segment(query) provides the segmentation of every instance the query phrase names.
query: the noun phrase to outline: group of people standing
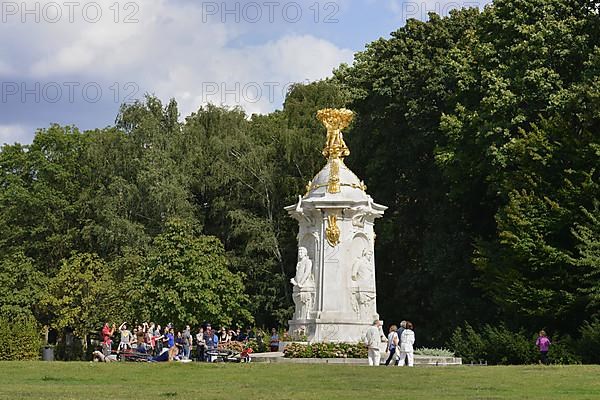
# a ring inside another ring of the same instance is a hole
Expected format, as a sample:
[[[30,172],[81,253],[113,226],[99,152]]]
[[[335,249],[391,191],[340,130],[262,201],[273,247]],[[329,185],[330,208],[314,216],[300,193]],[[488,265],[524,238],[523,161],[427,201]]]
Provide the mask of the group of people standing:
[[[414,367],[414,347],[415,337],[413,324],[409,321],[402,321],[399,328],[395,325],[390,325],[389,332],[387,339],[382,330],[382,321],[376,319],[371,327],[369,327],[365,335],[365,344],[368,349],[368,357],[369,365],[374,366],[380,365],[382,343],[387,341],[386,349],[386,353],[390,353],[384,365],[388,366],[393,359],[394,364],[400,366],[408,365],[410,367]]]
[[[116,349],[116,353],[131,351],[158,356],[169,351],[169,359],[176,357],[182,360],[192,360],[192,347],[196,344],[196,361],[210,361],[209,351],[216,348],[221,344],[235,341],[246,342],[255,336],[251,329],[247,328],[245,333],[238,329],[234,330],[223,327],[216,331],[208,323],[198,328],[197,333],[193,334],[188,324],[183,331],[175,331],[173,324],[168,324],[164,329],[159,325],[144,323],[130,331],[127,326],[127,322],[123,322],[117,330],[115,323],[111,326],[106,322],[101,332],[102,340],[102,353],[108,357],[113,351],[113,337],[118,333],[119,339]]]

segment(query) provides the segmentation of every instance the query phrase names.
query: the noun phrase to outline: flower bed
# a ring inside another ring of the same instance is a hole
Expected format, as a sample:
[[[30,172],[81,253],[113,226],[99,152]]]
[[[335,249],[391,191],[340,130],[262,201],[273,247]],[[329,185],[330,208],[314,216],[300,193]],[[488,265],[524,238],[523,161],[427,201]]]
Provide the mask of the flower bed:
[[[287,358],[367,358],[367,348],[362,344],[336,343],[316,343],[312,344],[290,343],[284,350],[284,356]]]

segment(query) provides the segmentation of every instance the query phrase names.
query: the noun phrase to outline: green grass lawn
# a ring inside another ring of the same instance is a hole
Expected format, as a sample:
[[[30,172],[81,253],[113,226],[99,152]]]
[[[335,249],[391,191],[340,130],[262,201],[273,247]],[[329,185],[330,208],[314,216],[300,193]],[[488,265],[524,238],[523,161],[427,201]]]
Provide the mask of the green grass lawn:
[[[352,366],[344,365],[256,364],[202,364],[82,363],[0,362],[0,399],[230,399],[340,399],[349,400],[369,398],[391,399],[600,399],[600,366],[585,366],[445,367],[419,367],[413,368]]]

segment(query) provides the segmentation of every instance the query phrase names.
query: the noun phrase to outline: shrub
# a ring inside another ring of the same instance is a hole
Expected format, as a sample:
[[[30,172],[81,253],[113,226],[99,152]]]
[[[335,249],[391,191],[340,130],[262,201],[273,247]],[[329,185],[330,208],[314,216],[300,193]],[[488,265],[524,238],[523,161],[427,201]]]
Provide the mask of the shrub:
[[[580,364],[582,360],[580,355],[577,353],[578,347],[578,343],[569,336],[562,337],[555,333],[552,338],[552,343],[549,349],[548,356],[550,363],[555,364],[562,364],[566,365],[571,364]]]
[[[469,324],[465,324],[465,328],[458,327],[454,332],[449,344],[450,348],[454,350],[457,356],[462,358],[464,363],[479,362],[484,360],[491,364],[498,364],[511,365],[537,363],[539,359],[539,353],[535,345],[536,335],[528,336],[524,330],[510,331],[503,323],[497,328],[486,324],[478,334]],[[563,337],[557,334],[551,338],[552,344],[549,349],[548,358],[551,364],[578,364],[582,362],[587,363],[600,363],[600,321],[594,321],[590,323],[585,323],[580,330],[582,337],[578,342],[567,335]]]
[[[284,352],[284,357],[291,358],[314,358],[313,355],[312,345],[308,344],[292,343],[285,347]]]
[[[319,343],[309,344],[293,343],[285,347],[284,356],[288,358],[367,358],[367,348],[362,344],[338,343]]]
[[[533,337],[526,334],[524,330],[514,332],[508,329],[502,324],[498,327],[493,327],[487,324],[483,330],[483,338],[487,345],[487,361],[492,364],[507,365],[529,364],[537,361],[538,354],[534,345],[535,342]]]
[[[35,360],[39,359],[42,341],[39,327],[35,319],[31,316],[25,316],[17,319],[9,319],[5,317],[0,317],[0,349],[3,349],[0,353],[0,361],[27,360]]]
[[[219,343],[218,346],[219,349],[223,349],[235,351],[240,353],[245,349],[251,346],[254,352],[254,348],[248,343],[246,343],[235,341],[230,341],[232,342],[223,343]]]
[[[419,348],[414,350],[414,354],[417,355],[425,356],[440,357],[455,357],[454,353],[450,350],[443,348],[437,349],[439,348]]]
[[[486,346],[480,334],[479,334],[467,323],[465,326],[464,331],[461,327],[457,327],[452,336],[450,341],[449,346],[457,356],[462,358],[463,363],[479,362],[487,358],[487,354],[485,348]]]
[[[498,327],[493,327],[489,325],[485,325],[481,333],[477,333],[469,324],[466,324],[464,330],[459,327],[454,332],[450,341],[449,346],[455,353],[458,357],[462,357],[464,363],[479,362],[484,360],[491,364],[525,364],[534,362],[537,358],[537,354],[532,337],[527,336],[523,330],[515,332],[511,331],[503,324]]]
[[[586,364],[596,364],[600,363],[600,320],[594,319],[591,323],[586,320],[580,329],[581,337],[578,346],[578,350],[581,355],[582,362]]]
[[[251,347],[255,353],[261,353],[269,351],[268,346],[270,342],[270,335],[268,332],[261,329],[256,330],[255,338],[249,340],[246,347]]]

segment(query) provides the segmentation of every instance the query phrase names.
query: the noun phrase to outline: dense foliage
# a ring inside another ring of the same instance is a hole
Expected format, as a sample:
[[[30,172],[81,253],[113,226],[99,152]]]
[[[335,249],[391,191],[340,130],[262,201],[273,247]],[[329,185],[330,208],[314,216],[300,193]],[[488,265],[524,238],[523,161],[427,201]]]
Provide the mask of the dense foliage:
[[[476,324],[503,321],[515,329],[521,325],[533,332],[543,327],[574,333],[583,320],[600,312],[597,302],[599,257],[600,145],[599,120],[600,76],[598,3],[594,1],[538,0],[499,0],[479,14],[475,9],[456,11],[448,19],[432,15],[428,23],[413,20],[387,38],[371,43],[351,67],[341,67],[336,75],[353,94],[349,107],[359,112],[359,118],[348,138],[354,151],[350,162],[366,180],[377,200],[391,207],[379,227],[377,254],[380,307],[387,319],[417,319],[425,341],[439,341],[465,319]]]
[[[145,273],[146,278],[141,285],[144,297],[160,300],[149,304],[149,320],[187,321],[190,325],[196,326],[206,321],[229,326],[234,322],[244,324],[253,323],[253,318],[245,308],[249,301],[245,293],[241,277],[228,270],[223,247],[218,238],[205,236],[194,237],[191,229],[183,223],[171,222],[167,227],[166,232],[156,237],[149,255]]]
[[[0,361],[9,361],[18,360],[22,361],[31,360],[38,360],[40,357],[42,341],[41,332],[38,324],[32,316],[26,317],[18,317],[11,320],[0,316],[0,347],[2,350],[0,353]]]
[[[482,12],[472,9],[457,11],[444,19],[432,14],[428,22],[411,20],[387,39],[378,39],[357,55],[354,65],[341,65],[330,80],[291,87],[282,111],[248,117],[241,110],[206,106],[181,121],[175,100],[165,105],[153,97],[122,107],[114,127],[85,132],[55,125],[38,131],[31,145],[5,145],[0,152],[0,282],[6,289],[0,296],[0,313],[10,317],[34,316],[39,323],[57,328],[69,327],[79,335],[98,330],[103,321],[155,319],[180,325],[191,322],[283,324],[293,313],[288,279],[294,274],[297,225],[282,209],[293,202],[325,161],[320,154],[325,132],[314,117],[318,108],[346,106],[356,111],[356,121],[346,135],[352,153],[346,163],[366,182],[375,201],[390,207],[377,226],[376,262],[379,311],[385,321],[414,320],[419,344],[443,344],[464,320],[477,327],[504,325],[496,333],[481,329],[500,340],[502,330],[535,332],[542,328],[579,337],[588,333],[583,322],[600,316],[600,49],[600,19],[596,1],[546,0],[497,0]]]
[[[521,330],[515,331],[508,329],[504,324],[494,327],[486,324],[479,330],[475,330],[469,323],[455,329],[448,344],[459,358],[460,356],[464,364],[473,363],[483,363],[497,365],[509,365],[538,363],[540,359],[539,350],[535,347],[536,335]],[[600,331],[589,329],[600,327],[597,321],[592,324],[585,323],[581,330],[581,339],[574,339],[568,335],[563,336],[556,334],[550,338],[552,343],[548,353],[548,361],[553,364],[599,363],[600,359],[595,351],[600,343]]]

